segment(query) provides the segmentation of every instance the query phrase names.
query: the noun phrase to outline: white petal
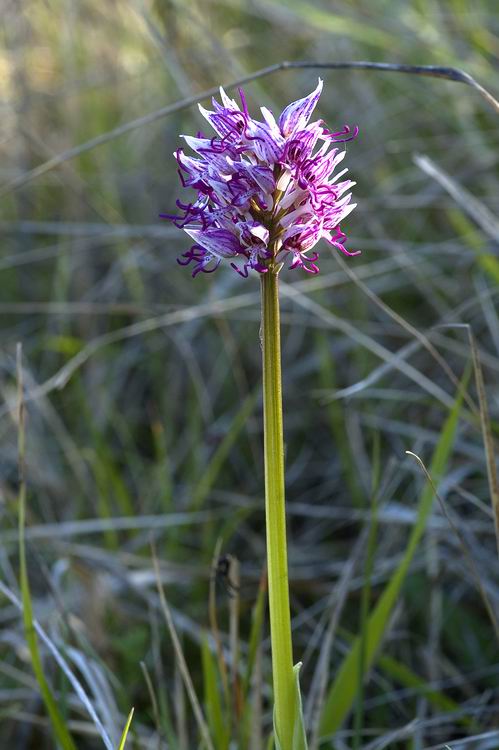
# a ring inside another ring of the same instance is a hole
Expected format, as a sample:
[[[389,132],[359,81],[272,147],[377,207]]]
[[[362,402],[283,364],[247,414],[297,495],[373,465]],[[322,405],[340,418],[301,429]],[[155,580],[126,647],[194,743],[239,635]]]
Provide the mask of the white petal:
[[[279,119],[279,126],[281,131],[284,136],[288,137],[298,130],[302,130],[307,124],[314,110],[322,91],[323,81],[319,77],[317,88],[306,97],[291,103],[283,111]]]
[[[224,89],[220,85],[220,94],[223,105],[227,108],[236,110],[240,111],[240,108],[235,100],[230,98],[226,93]]]

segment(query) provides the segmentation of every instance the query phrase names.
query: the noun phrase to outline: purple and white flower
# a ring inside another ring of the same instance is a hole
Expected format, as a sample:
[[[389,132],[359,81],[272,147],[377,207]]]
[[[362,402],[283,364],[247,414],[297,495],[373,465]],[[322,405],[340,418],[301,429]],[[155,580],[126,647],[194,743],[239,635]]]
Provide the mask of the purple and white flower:
[[[197,191],[197,198],[191,203],[175,202],[181,213],[177,215],[162,214],[189,235],[196,242],[178,261],[181,265],[194,264],[192,275],[213,272],[226,258],[237,272],[247,278],[250,268],[262,274],[290,260],[290,268],[302,268],[309,273],[318,273],[318,252],[313,249],[322,238],[347,255],[357,255],[345,248],[346,237],[339,225],[357,204],[351,203],[350,189],[355,183],[347,179],[341,180],[348,169],[336,170],[346,153],[334,145],[356,138],[358,127],[351,133],[348,127],[336,132],[325,129],[322,119],[308,124],[322,92],[323,81],[319,79],[318,86],[310,95],[287,106],[277,121],[268,109],[261,107],[263,122],[250,117],[243,93],[240,89],[241,107],[220,88],[222,105],[213,98],[213,111],[198,107],[217,135],[211,138],[199,133],[196,137],[182,136],[195,156],[187,156],[181,147],[175,153],[180,178],[183,186]]]

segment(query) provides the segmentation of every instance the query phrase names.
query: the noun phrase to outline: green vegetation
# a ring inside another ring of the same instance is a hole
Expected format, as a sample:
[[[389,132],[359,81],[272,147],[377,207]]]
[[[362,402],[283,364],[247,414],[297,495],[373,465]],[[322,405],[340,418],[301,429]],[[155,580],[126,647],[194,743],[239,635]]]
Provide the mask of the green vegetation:
[[[265,563],[259,279],[242,279],[228,268],[195,280],[175,260],[190,240],[157,215],[172,211],[179,193],[173,152],[182,134],[205,127],[194,105],[183,106],[120,133],[120,125],[282,60],[360,60],[460,67],[498,97],[499,11],[489,0],[382,0],[377,3],[316,0],[211,0],[98,3],[94,0],[5,1],[0,26],[0,94],[2,109],[0,185],[1,281],[1,541],[0,746],[20,750],[148,750],[265,750],[273,723]],[[499,430],[498,373],[498,115],[478,91],[461,83],[389,72],[321,70],[325,85],[318,113],[330,125],[359,124],[360,136],[347,149],[358,208],[348,219],[349,247],[363,253],[344,262],[322,246],[319,276],[282,272],[281,302],[286,478],[294,663],[298,663],[309,750],[497,747],[499,575],[496,533],[499,512],[494,457]],[[244,85],[251,108],[261,104],[276,111],[314,86],[318,70],[283,70]],[[437,487],[442,507],[421,467],[406,451],[420,455]],[[56,164],[49,160],[89,141]],[[214,556],[227,555],[227,566],[217,565]]]

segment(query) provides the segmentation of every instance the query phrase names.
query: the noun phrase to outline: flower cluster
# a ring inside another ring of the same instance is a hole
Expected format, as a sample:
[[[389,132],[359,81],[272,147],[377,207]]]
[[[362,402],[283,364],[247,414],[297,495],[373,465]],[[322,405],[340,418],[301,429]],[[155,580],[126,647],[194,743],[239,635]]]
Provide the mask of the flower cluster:
[[[188,156],[180,147],[175,154],[182,186],[197,190],[197,199],[188,203],[176,201],[182,215],[162,215],[187,233],[196,243],[177,261],[183,265],[194,263],[193,276],[201,272],[213,272],[226,258],[237,272],[246,277],[250,268],[261,273],[290,259],[290,268],[300,267],[311,273],[317,273],[318,252],[312,250],[322,237],[348,256],[358,254],[347,251],[344,244],[346,238],[339,224],[354,208],[349,190],[355,183],[349,180],[338,181],[348,170],[335,171],[346,153],[331,145],[355,138],[358,128],[351,134],[348,126],[336,133],[325,128],[322,119],[308,124],[322,91],[321,79],[311,95],[287,105],[277,121],[267,108],[261,107],[263,122],[250,117],[243,93],[240,89],[241,107],[220,88],[222,105],[213,99],[214,111],[199,109],[218,135],[210,138],[198,133],[197,137],[181,136],[196,156]]]

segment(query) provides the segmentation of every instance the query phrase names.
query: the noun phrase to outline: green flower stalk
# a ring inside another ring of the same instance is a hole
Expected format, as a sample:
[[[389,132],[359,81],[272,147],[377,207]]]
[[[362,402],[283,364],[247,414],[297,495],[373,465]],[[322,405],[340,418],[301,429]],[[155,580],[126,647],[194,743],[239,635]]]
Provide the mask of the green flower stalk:
[[[261,275],[261,299],[262,305],[261,334],[263,377],[265,496],[267,553],[270,622],[274,695],[274,713],[275,729],[281,749],[291,748],[295,715],[295,694],[293,666],[288,577],[286,529],[283,431],[280,331],[280,320],[278,290],[278,269],[269,269],[268,273]]]

